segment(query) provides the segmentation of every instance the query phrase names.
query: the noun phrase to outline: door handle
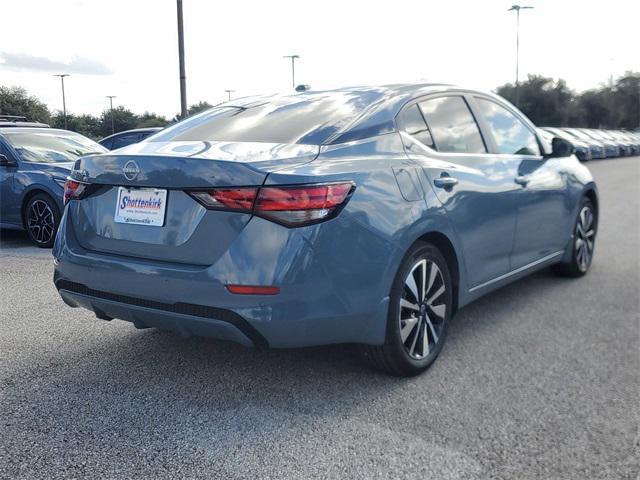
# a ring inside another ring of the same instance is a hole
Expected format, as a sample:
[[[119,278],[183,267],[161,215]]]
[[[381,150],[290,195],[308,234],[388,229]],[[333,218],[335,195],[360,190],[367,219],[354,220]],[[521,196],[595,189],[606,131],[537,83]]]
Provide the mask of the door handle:
[[[528,177],[520,175],[522,176],[519,176],[515,177],[514,182],[524,187],[526,187],[529,182],[530,181]]]
[[[454,186],[458,184],[458,180],[454,178],[447,175],[445,176],[441,176],[441,177],[434,180],[434,185],[439,188],[444,188],[445,190],[449,190],[453,188]]]

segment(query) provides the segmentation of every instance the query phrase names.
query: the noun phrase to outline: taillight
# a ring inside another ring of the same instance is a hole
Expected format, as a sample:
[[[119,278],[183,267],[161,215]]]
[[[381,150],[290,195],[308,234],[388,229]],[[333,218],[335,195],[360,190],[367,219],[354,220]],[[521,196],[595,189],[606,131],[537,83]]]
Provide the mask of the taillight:
[[[333,218],[346,203],[354,188],[353,182],[343,183],[303,185],[225,188],[218,188],[205,191],[189,192],[189,194],[201,203],[205,208],[251,213],[290,227],[306,225],[316,223]]]
[[[220,209],[247,212],[251,212],[253,208],[254,202],[258,191],[258,187],[243,187],[239,188],[222,188],[201,192],[190,192],[190,194],[207,208],[212,209]]]
[[[255,214],[288,226],[294,226],[307,225],[320,222],[333,217],[344,204],[353,188],[353,183],[341,183],[337,184],[298,186],[270,187],[264,187],[260,189],[254,209]]]
[[[65,204],[72,200],[81,198],[82,194],[86,190],[87,184],[73,180],[68,178],[64,185],[64,194],[63,196]]]

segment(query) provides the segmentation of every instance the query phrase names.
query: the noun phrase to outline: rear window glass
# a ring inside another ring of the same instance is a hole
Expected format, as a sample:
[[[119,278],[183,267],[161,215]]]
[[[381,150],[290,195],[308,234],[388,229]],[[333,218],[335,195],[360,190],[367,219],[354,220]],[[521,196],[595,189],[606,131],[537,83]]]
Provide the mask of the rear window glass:
[[[13,132],[2,132],[6,139],[25,161],[40,163],[72,162],[81,156],[94,153],[103,153],[107,151],[103,146],[81,135],[68,132],[53,131],[49,132],[36,132],[17,131]]]
[[[363,110],[381,97],[381,92],[369,91],[355,91],[307,94],[275,97],[255,102],[242,106],[224,106],[217,107],[185,120],[164,130],[149,140],[153,142],[176,141],[209,141],[254,142],[320,145],[326,143],[331,137],[345,128],[363,112]]]

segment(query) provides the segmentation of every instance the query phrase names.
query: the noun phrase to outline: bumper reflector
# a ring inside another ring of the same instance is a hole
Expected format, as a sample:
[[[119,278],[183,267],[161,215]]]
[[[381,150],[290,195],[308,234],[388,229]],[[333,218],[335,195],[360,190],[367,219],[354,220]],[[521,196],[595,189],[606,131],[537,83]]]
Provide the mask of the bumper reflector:
[[[251,295],[276,295],[280,293],[279,287],[269,286],[259,286],[237,285],[227,285],[226,287],[229,292],[234,294]]]

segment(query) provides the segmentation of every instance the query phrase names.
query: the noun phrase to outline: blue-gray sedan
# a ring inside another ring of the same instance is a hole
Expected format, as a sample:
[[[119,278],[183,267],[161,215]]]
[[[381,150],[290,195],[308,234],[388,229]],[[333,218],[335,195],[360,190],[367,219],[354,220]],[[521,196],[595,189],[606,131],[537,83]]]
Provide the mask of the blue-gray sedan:
[[[89,308],[100,320],[125,319],[139,328],[152,327],[234,341],[247,346],[287,347],[356,342],[374,364],[395,375],[414,375],[427,368],[441,351],[451,316],[475,298],[549,265],[560,274],[576,277],[586,274],[593,256],[598,216],[597,190],[589,171],[576,159],[568,142],[554,137],[551,144],[539,137],[533,124],[512,105],[495,95],[441,85],[393,85],[242,99],[222,105],[185,120],[140,143],[109,154],[85,156],[76,163],[65,188],[66,207],[54,248],[56,288],[68,306]]]

